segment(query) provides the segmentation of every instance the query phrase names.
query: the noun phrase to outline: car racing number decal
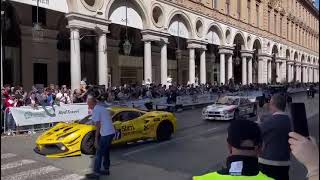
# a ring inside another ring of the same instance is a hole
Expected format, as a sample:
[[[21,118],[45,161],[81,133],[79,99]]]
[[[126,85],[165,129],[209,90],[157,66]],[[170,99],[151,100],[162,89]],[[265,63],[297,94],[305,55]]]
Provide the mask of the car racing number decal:
[[[128,136],[136,134],[135,133],[135,129],[133,125],[125,125],[127,126],[122,126],[122,130],[121,128],[122,134],[124,136]]]

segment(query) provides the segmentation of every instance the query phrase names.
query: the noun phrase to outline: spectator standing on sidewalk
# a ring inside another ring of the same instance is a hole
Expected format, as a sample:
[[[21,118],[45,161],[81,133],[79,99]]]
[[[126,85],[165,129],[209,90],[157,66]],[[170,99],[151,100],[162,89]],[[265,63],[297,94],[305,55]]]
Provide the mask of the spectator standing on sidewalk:
[[[89,109],[93,109],[92,114],[92,119],[95,124],[96,127],[95,140],[94,144],[96,149],[96,153],[94,165],[93,169],[93,173],[89,174],[86,174],[87,178],[94,179],[99,178],[100,175],[108,175],[110,174],[109,170],[110,164],[110,148],[113,138],[115,134],[115,130],[113,125],[110,113],[106,108],[106,105],[101,102],[97,101],[96,97],[93,95],[88,95],[87,103],[89,107]],[[101,170],[101,164],[103,160],[103,162],[104,170]]]
[[[261,119],[260,127],[262,132],[263,142],[263,147],[262,152],[259,158],[260,170],[265,174],[277,180],[289,180],[290,154],[290,150],[288,142],[288,134],[291,130],[291,125],[289,117],[285,112],[286,104],[286,100],[284,96],[278,94],[274,94],[271,98],[269,105],[269,110],[272,115],[265,119]]]

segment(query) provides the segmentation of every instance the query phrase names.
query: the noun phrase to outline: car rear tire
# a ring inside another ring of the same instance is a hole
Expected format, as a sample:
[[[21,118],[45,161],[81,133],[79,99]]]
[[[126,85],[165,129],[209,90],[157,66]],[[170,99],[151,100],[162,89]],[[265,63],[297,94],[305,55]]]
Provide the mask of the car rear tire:
[[[157,129],[157,141],[162,142],[160,141],[165,141],[170,139],[173,132],[173,127],[171,123],[169,122],[164,122],[160,123]]]
[[[95,137],[95,133],[94,131],[90,131],[92,132],[87,133],[82,140],[81,145],[81,152],[84,154],[89,155],[93,155],[95,152],[94,142]]]

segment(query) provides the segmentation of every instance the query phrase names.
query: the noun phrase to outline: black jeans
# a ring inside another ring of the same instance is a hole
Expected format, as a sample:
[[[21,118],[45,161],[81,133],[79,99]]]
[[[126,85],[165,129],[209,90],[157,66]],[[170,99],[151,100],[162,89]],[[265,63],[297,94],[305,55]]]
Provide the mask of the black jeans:
[[[99,146],[97,150],[96,149],[96,154],[94,166],[94,172],[96,173],[100,173],[101,165],[103,159],[103,165],[105,170],[109,170],[110,162],[110,148],[114,134],[110,134],[112,135],[104,136],[100,136],[99,142]]]
[[[276,180],[289,180],[289,166],[273,166],[262,164],[259,163],[259,167],[261,172],[270,177],[275,179]]]

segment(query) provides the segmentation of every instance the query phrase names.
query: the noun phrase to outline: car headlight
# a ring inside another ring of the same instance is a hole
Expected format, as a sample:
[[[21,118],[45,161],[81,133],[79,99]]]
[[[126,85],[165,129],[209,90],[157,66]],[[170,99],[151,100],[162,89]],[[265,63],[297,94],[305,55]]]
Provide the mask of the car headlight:
[[[57,147],[61,149],[63,151],[67,150],[66,149],[66,147],[62,144],[58,143],[60,144],[57,144]]]
[[[207,113],[207,109],[205,108],[203,108],[202,113],[203,114]]]

